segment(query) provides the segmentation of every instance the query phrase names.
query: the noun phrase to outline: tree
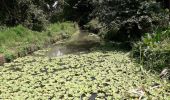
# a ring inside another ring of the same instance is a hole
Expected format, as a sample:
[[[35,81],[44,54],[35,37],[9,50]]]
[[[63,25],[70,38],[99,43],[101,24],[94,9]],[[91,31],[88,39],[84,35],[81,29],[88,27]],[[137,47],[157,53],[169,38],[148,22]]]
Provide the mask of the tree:
[[[152,32],[155,28],[165,26],[167,26],[167,14],[161,7],[159,3],[158,3],[154,0],[103,0],[99,1],[95,1],[95,8],[93,16],[96,17],[98,17],[100,21],[107,30],[103,34],[107,33],[111,34],[111,36],[107,36],[108,34],[105,35],[108,37],[110,38],[108,39],[118,39],[123,41],[125,40],[136,39],[142,36],[144,32],[145,33],[148,32]]]
[[[56,4],[54,6],[54,3],[56,3],[56,0],[5,0],[1,0],[0,7],[1,5],[0,12],[0,23],[3,24],[10,26],[14,26],[20,24],[21,24],[31,29],[35,30],[40,31],[44,29],[45,29],[45,25],[47,24],[48,20],[50,20],[52,16],[60,12],[60,8],[62,5],[62,1],[64,0],[57,0],[59,2]],[[51,6],[50,10],[47,9],[47,5],[49,5]]]
[[[94,7],[92,4],[92,0],[67,0],[64,2],[68,2],[67,3],[64,8],[64,12],[63,16],[68,20],[70,20],[77,21],[80,25],[81,26],[85,24],[89,21],[89,16],[92,11],[93,11]]]

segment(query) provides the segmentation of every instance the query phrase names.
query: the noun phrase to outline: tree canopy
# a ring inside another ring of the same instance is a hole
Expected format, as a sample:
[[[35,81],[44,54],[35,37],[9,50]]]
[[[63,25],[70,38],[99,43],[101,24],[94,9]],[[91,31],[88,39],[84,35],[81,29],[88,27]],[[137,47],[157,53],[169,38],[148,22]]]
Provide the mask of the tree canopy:
[[[109,39],[113,39],[114,35],[118,34],[121,35],[127,39],[129,38],[140,37],[143,33],[150,32],[154,29],[158,27],[163,27],[167,26],[168,23],[166,23],[169,17],[168,15],[168,11],[165,10],[164,7],[166,8],[170,7],[166,4],[169,3],[169,0],[165,0],[161,2],[157,0],[2,0],[0,11],[0,23],[3,24],[12,26],[15,25],[21,24],[30,28],[31,29],[40,31],[44,29],[45,25],[49,22],[53,22],[65,20],[69,20],[76,21],[82,26],[86,25],[89,22],[93,19],[98,19],[99,22],[102,27],[102,30],[105,30],[105,34],[106,33],[112,34],[112,36],[103,35],[105,36],[111,38]],[[99,33],[103,34],[102,32]]]

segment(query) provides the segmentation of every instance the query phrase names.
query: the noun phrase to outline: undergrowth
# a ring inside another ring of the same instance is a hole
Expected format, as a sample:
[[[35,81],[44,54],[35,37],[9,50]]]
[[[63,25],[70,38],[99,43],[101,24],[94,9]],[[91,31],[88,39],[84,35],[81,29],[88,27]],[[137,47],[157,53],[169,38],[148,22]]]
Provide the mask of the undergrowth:
[[[137,58],[140,63],[141,64],[145,65],[146,68],[150,70],[154,70],[159,71],[166,67],[170,67],[169,65],[170,63],[170,29],[168,29],[164,31],[158,31],[152,34],[146,34],[142,39],[142,40],[137,43],[135,43],[132,51],[133,57]]]

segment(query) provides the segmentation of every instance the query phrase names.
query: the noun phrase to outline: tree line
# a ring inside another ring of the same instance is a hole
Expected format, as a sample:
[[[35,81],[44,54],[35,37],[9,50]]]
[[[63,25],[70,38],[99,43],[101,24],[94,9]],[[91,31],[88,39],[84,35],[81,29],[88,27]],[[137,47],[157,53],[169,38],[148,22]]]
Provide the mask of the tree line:
[[[136,38],[140,37],[143,33],[150,32],[158,28],[164,28],[168,25],[169,17],[170,0],[114,0],[1,0],[0,7],[1,5],[0,12],[0,25],[13,26],[20,24],[33,30],[40,31],[44,30],[46,25],[50,23],[61,21],[69,20],[78,22],[83,28],[88,29],[92,29],[96,30],[95,32],[108,39],[112,39],[127,40]],[[93,19],[101,26],[96,28],[92,25],[89,25]]]

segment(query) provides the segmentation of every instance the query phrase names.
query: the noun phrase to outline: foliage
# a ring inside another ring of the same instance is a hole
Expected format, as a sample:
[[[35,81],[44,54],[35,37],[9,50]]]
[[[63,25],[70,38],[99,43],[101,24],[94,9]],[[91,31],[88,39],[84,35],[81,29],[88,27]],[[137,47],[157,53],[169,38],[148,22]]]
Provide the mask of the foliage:
[[[63,16],[66,20],[70,20],[75,21],[79,23],[79,25],[83,26],[84,24],[88,23],[89,19],[90,21],[89,16],[90,18],[89,14],[93,11],[94,6],[92,6],[92,1],[90,0],[65,0],[65,2],[66,2],[64,7],[63,10]]]
[[[28,9],[27,16],[26,14],[27,18],[24,22],[22,22],[23,25],[33,30],[40,31],[45,30],[47,23],[48,25],[48,19],[47,21],[46,15],[45,15],[43,10],[39,9],[34,5],[30,5]]]
[[[153,34],[145,34],[147,35],[143,37],[142,40],[135,44],[133,48],[133,56],[137,58],[140,62],[140,63],[145,65],[148,69],[160,71],[161,70],[165,67],[169,67],[170,61],[170,31],[169,29],[164,31],[159,31]]]
[[[99,17],[100,22],[102,23],[105,30],[104,36],[105,36],[105,32],[109,34],[106,34],[106,38],[109,37],[113,37],[108,39],[115,40],[125,41],[129,40],[139,38],[144,34],[142,33],[151,32],[158,27],[167,27],[168,23],[168,13],[162,9],[161,10],[161,6],[156,1],[152,0],[101,0],[99,1],[94,1],[93,3],[95,7],[92,14],[90,14],[94,17]]]
[[[161,26],[166,26],[167,24],[167,16],[168,14],[163,11],[158,3],[153,0],[111,0],[113,1],[107,0],[102,0],[98,1],[94,0],[58,0],[58,4],[56,7],[52,7],[55,1],[56,0],[16,0],[10,1],[2,0],[0,11],[0,23],[8,25],[16,25],[21,24],[30,28],[31,29],[39,31],[44,30],[45,27],[48,23],[48,21],[56,22],[57,21],[68,20],[77,21],[81,26],[87,23],[92,19],[96,19],[94,18],[99,17],[99,19],[100,23],[108,27],[104,27],[105,33],[103,31],[100,33],[104,33],[104,37],[107,31],[106,37],[107,39],[107,35],[112,34],[118,33],[119,36],[115,37],[115,39],[122,37],[121,40],[128,40],[129,38],[140,37],[142,33],[150,31],[152,31],[154,27]],[[113,31],[112,31],[115,24],[117,29]]]
[[[47,8],[47,4],[51,6],[56,1],[54,0],[11,0],[2,0],[0,4],[1,8],[0,9],[0,23],[8,26],[12,26],[20,24],[24,25],[22,26],[27,26],[29,28],[37,31],[41,31],[45,29],[47,23],[53,15],[55,15],[61,12],[62,0],[59,0],[59,2],[56,8]]]

